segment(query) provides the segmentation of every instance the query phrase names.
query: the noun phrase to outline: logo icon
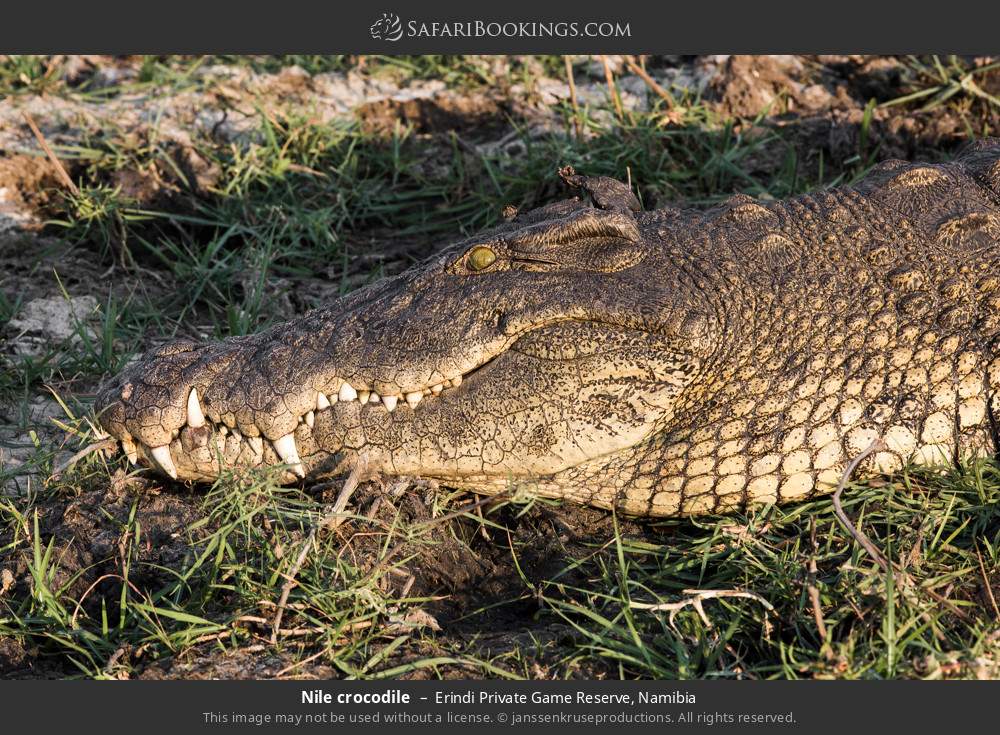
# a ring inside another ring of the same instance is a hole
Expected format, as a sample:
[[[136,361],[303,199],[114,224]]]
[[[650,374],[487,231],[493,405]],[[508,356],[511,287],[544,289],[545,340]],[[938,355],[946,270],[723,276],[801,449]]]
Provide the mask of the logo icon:
[[[403,34],[403,29],[399,16],[393,13],[383,13],[382,17],[370,27],[370,32],[373,39],[389,41],[393,42],[399,40]]]

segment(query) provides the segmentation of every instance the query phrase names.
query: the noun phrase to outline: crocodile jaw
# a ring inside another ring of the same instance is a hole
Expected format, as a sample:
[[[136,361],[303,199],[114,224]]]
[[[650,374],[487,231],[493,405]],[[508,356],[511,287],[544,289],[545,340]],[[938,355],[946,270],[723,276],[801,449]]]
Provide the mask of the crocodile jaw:
[[[530,330],[471,370],[406,393],[381,395],[362,382],[323,377],[328,392],[305,386],[286,402],[299,410],[293,426],[276,434],[246,428],[233,414],[214,409],[212,384],[171,386],[172,403],[167,410],[137,409],[128,402],[134,395],[154,396],[147,381],[162,372],[158,362],[166,361],[183,375],[183,365],[217,365],[232,346],[175,348],[132,367],[103,392],[98,402],[103,427],[120,440],[128,456],[179,480],[210,481],[233,468],[283,466],[285,481],[338,469],[342,463],[362,456],[370,470],[392,474],[417,475],[490,488],[513,478],[544,477],[639,443],[668,418],[673,400],[697,371],[698,360],[676,349],[670,340],[596,323],[562,321]],[[246,339],[238,338],[236,347],[248,353]]]

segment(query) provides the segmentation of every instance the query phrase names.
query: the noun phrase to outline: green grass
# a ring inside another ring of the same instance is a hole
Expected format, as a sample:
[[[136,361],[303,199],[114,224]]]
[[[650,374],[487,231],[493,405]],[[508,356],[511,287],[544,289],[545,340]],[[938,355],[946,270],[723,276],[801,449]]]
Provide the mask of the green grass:
[[[920,102],[922,111],[931,111],[951,101],[956,101],[967,111],[969,102],[982,101],[995,108],[1000,108],[1000,98],[984,89],[981,85],[985,77],[1000,68],[1000,62],[972,66],[955,56],[942,57],[934,56],[926,59],[910,56],[907,60],[906,69],[916,90],[883,104],[887,106]]]
[[[993,463],[899,476],[849,488],[845,502],[859,526],[904,573],[888,577],[837,522],[829,499],[729,516],[639,524],[598,514],[585,533],[573,508],[520,500],[473,511],[465,494],[417,487],[377,502],[368,494],[339,529],[321,528],[295,579],[277,640],[270,640],[275,607],[303,544],[327,513],[338,488],[279,488],[268,475],[223,478],[209,491],[168,488],[96,453],[56,478],[56,464],[92,439],[84,418],[97,383],[148,346],[179,336],[220,338],[250,333],[412,263],[448,240],[493,224],[506,202],[526,208],[556,198],[555,168],[566,163],[586,172],[632,179],[646,205],[710,206],[737,191],[775,199],[856,180],[881,156],[872,134],[875,105],[866,108],[857,150],[838,161],[818,159],[763,121],[721,119],[696,95],[679,95],[672,111],[658,101],[646,112],[559,107],[558,128],[539,136],[517,117],[502,121],[521,144],[520,154],[475,149],[477,130],[371,129],[350,117],[325,123],[309,113],[259,108],[252,133],[230,142],[193,132],[192,151],[211,175],[199,184],[154,122],[139,136],[109,125],[56,148],[79,190],[55,196],[45,234],[110,275],[95,290],[99,313],[79,318],[72,337],[31,356],[1,353],[0,485],[11,488],[0,500],[0,567],[14,574],[14,585],[0,594],[0,637],[17,643],[43,675],[123,678],[165,662],[234,661],[228,675],[238,672],[240,657],[278,657],[287,677],[320,665],[341,676],[748,677],[924,678],[998,676],[1000,620],[989,585],[1000,569],[999,476]],[[293,64],[312,74],[349,71],[398,80],[443,79],[450,88],[472,93],[564,74],[559,57],[516,60],[506,66],[478,57],[367,57],[330,57],[144,58],[133,78],[116,87],[70,86],[61,77],[65,59],[0,58],[0,95],[46,94],[96,102],[129,92],[159,97],[211,87],[200,71],[220,63],[271,74]],[[983,77],[954,60],[908,59],[915,92],[892,107],[969,114],[968,100],[993,104],[960,80]],[[458,570],[482,563],[501,579],[489,589],[455,593],[429,572],[452,557]],[[766,601],[731,596],[704,601],[707,624],[691,606],[670,617],[647,606],[682,601],[688,589],[746,590]],[[6,280],[0,293],[0,330],[19,313],[35,284]],[[31,402],[55,394],[66,403],[60,431],[30,417]],[[58,295],[69,272],[58,262],[32,275]],[[448,609],[466,634],[432,630],[426,615]],[[127,176],[136,171],[160,189],[151,199],[130,190]],[[508,628],[518,638],[504,642],[493,634]]]
[[[0,623],[0,633],[32,639],[51,656],[65,657],[82,675],[96,677],[114,676],[117,672],[107,661],[122,647],[153,659],[179,652],[195,644],[210,642],[219,652],[249,644],[262,619],[258,603],[278,584],[289,560],[278,551],[277,538],[291,546],[311,519],[317,505],[300,492],[281,489],[262,478],[259,484],[243,485],[223,481],[205,498],[203,518],[184,529],[191,550],[178,567],[169,569],[139,562],[137,549],[143,542],[143,528],[136,516],[137,499],[123,506],[125,517],[113,519],[120,537],[118,565],[97,578],[115,582],[112,595],[98,587],[91,598],[67,593],[78,576],[59,577],[59,553],[54,551],[53,540],[43,546],[37,512],[8,504],[5,514],[17,532],[10,546],[25,544],[32,550],[26,569],[32,581],[31,595],[8,609],[8,617]],[[309,643],[331,647],[350,630],[380,618],[389,603],[377,590],[378,577],[362,580],[357,569],[339,555],[334,535],[323,540],[297,578],[301,587],[291,603],[296,606],[290,637],[299,629],[316,630]],[[337,651],[332,662],[347,676],[355,673],[354,667],[364,665],[364,637]]]
[[[858,678],[996,676],[1000,641],[997,610],[984,582],[1000,567],[1000,525],[996,513],[1000,484],[997,465],[984,463],[935,473],[903,474],[889,482],[849,487],[845,505],[860,527],[905,573],[891,580],[839,524],[828,498],[786,508],[770,507],[744,515],[663,521],[627,531],[609,521],[594,538],[565,553],[554,571],[537,577],[519,562],[538,540],[524,529],[535,509],[506,505],[490,509],[483,520],[470,512],[450,523],[452,539],[485,555],[505,552],[520,581],[490,603],[492,611],[538,603],[518,628],[558,629],[558,639],[485,655],[474,646],[462,651],[444,635],[402,625],[409,611],[423,611],[434,596],[398,593],[410,560],[434,560],[443,541],[442,526],[406,518],[401,508],[372,522],[360,516],[347,522],[344,533],[320,533],[296,579],[277,645],[269,643],[275,602],[307,533],[329,509],[316,494],[277,486],[263,475],[253,480],[222,479],[204,495],[184,500],[198,519],[182,526],[184,557],[166,567],[150,554],[141,512],[142,493],[114,494],[102,511],[85,505],[103,502],[112,469],[96,456],[37,494],[0,504],[3,556],[26,559],[26,589],[21,599],[5,600],[0,632],[37,647],[40,663],[68,667],[70,676],[113,677],[191,649],[226,656],[255,645],[301,660],[322,651],[322,662],[344,676],[400,675],[428,667],[488,676],[532,676],[539,665],[552,676],[591,675],[654,678]],[[76,497],[116,536],[112,557],[68,573],[62,563],[76,543],[46,533],[38,520]],[[745,590],[769,602],[773,610],[754,599],[724,598],[704,602],[708,625],[693,608],[682,609],[675,618],[640,606],[682,600],[690,589]],[[808,585],[815,585],[826,635],[819,633]],[[440,497],[441,514],[466,500]],[[466,625],[488,610],[466,612]],[[487,549],[479,538],[485,528],[492,538]],[[122,649],[130,655],[108,663]]]
[[[660,523],[668,543],[615,538],[616,553],[592,562],[587,585],[564,588],[556,577],[544,584],[554,611],[578,627],[583,640],[582,654],[613,660],[624,676],[663,677],[848,678],[939,677],[947,675],[975,675],[978,666],[996,676],[1000,615],[985,587],[988,580],[995,580],[1000,529],[996,512],[1000,483],[997,466],[983,463],[956,470],[904,474],[881,487],[860,484],[847,491],[847,511],[862,521],[863,530],[905,571],[906,583],[887,575],[841,526],[828,499],[782,508],[768,508],[747,516]],[[665,615],[630,609],[630,602],[670,602],[684,598],[686,588],[750,590],[775,606],[773,613],[751,599],[723,599],[704,602],[711,628],[692,609],[679,614],[673,627]],[[820,633],[807,586],[815,585],[826,636]]]

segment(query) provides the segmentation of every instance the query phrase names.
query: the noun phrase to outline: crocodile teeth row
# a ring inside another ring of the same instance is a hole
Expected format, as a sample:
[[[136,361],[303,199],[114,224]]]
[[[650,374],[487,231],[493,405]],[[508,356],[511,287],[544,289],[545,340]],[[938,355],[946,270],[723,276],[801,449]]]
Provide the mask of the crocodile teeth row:
[[[313,428],[315,420],[315,412],[327,409],[335,402],[348,402],[357,400],[362,404],[382,404],[388,412],[394,411],[401,396],[395,395],[380,396],[377,392],[366,390],[358,391],[346,381],[332,399],[322,392],[317,393],[316,407],[298,419]],[[186,424],[192,428],[204,427],[208,422],[202,409],[196,387],[192,388],[187,399],[186,414]],[[462,379],[461,376],[420,391],[406,393],[404,399],[411,408],[416,408],[424,396],[440,394],[446,386],[451,387],[461,385]],[[131,460],[135,464],[136,450],[130,439],[127,445],[123,443],[123,447]],[[223,435],[228,434],[228,428],[221,424],[217,430]],[[243,438],[234,430],[234,435]],[[164,470],[169,472],[168,467],[164,466]]]
[[[317,396],[315,411],[320,411],[330,407],[332,403],[356,401],[361,404],[380,404],[389,412],[394,411],[402,398],[412,408],[416,408],[424,397],[440,395],[445,388],[461,386],[463,378],[459,376],[422,390],[407,393],[403,395],[381,395],[374,391],[366,389],[356,389],[348,383],[343,383],[337,394],[331,397],[321,392]],[[309,414],[301,418],[311,426]]]
[[[380,404],[390,413],[396,409],[400,395],[380,395],[374,391],[364,390],[358,391],[345,381],[333,399],[321,392],[317,393],[316,408],[308,412],[299,419],[313,429],[315,421],[315,412],[330,408],[333,402],[348,402],[357,400],[362,404]],[[297,476],[304,477],[305,473],[299,457],[293,434],[290,433],[272,442],[276,452]],[[462,382],[463,377],[459,376],[419,391],[407,392],[403,398],[411,409],[415,409],[426,395],[438,395],[447,387],[458,387]],[[188,396],[186,408],[186,421],[189,428],[205,427],[208,422],[202,409],[196,387],[192,388]],[[173,479],[177,479],[177,472],[170,453],[169,444],[149,448],[151,456],[163,471]],[[224,437],[231,433],[240,442],[246,440],[255,456],[263,456],[263,440],[259,437],[245,437],[235,428],[231,430],[223,424],[216,426],[217,432]],[[138,462],[138,450],[130,436],[121,440],[123,450],[133,465]]]
[[[332,399],[321,391],[317,395],[315,411],[311,410],[299,419],[304,422],[311,428],[314,426],[315,412],[327,409],[335,402],[349,402],[357,400],[362,404],[382,404],[388,412],[394,411],[401,396],[395,395],[379,395],[376,391],[363,390],[359,391],[346,382],[341,385],[338,393]],[[410,408],[416,408],[424,397],[430,395],[438,395],[447,387],[456,387],[462,384],[462,377],[458,376],[423,390],[406,393],[403,397]],[[194,429],[206,426],[207,420],[202,409],[196,387],[192,388],[187,399],[187,425]],[[226,434],[221,425],[219,431]]]
[[[291,471],[301,478],[305,478],[305,472],[300,460],[293,434],[288,434],[272,442],[274,449],[284,463],[288,464]],[[170,453],[170,445],[163,445],[156,447],[150,447],[150,453],[153,459],[162,470],[173,479],[177,479],[178,475]],[[263,457],[263,441],[261,437],[245,437],[255,457]],[[122,439],[122,445],[131,463],[136,465],[137,459],[137,452],[134,444],[130,438]],[[235,428],[231,434],[241,443],[245,439]],[[222,432],[220,426],[220,434],[224,435],[229,432]]]

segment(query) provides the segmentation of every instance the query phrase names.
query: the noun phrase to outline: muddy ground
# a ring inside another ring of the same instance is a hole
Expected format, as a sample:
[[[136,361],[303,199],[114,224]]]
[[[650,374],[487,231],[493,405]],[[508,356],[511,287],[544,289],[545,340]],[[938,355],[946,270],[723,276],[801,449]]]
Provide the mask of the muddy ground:
[[[468,86],[448,80],[371,74],[361,59],[345,70],[268,69],[208,61],[182,82],[145,85],[143,59],[80,57],[60,60],[49,80],[14,79],[0,105],[0,290],[10,316],[2,324],[1,358],[8,376],[0,409],[0,478],[9,507],[30,507],[32,514],[0,531],[1,600],[11,606],[31,595],[32,540],[37,532],[54,550],[53,584],[82,605],[68,614],[101,615],[97,600],[115,594],[125,554],[132,560],[131,586],[144,591],[160,589],[191,554],[190,526],[205,516],[204,491],[129,471],[118,458],[87,457],[85,469],[53,479],[52,474],[81,444],[52,420],[71,423],[54,393],[81,416],[104,375],[67,357],[102,339],[101,311],[109,298],[157,303],[178,286],[176,275],[137,249],[125,260],[114,233],[64,227],[70,194],[60,164],[72,180],[110,187],[127,200],[130,210],[157,210],[192,216],[226,184],[227,170],[202,150],[242,146],[263,136],[261,117],[308,116],[314,125],[351,118],[375,136],[405,127],[430,150],[459,146],[468,160],[502,151],[514,167],[526,154],[525,141],[573,135],[564,114],[571,92],[559,65],[519,60],[532,73],[492,86]],[[730,126],[733,134],[766,141],[739,163],[745,176],[765,182],[794,155],[798,176],[812,182],[885,158],[939,160],[951,156],[971,137],[1000,131],[1000,68],[973,77],[933,78],[931,61],[917,67],[904,57],[653,57],[644,62],[654,81],[674,97],[669,104],[617,56],[610,59],[624,112],[656,110],[661,127]],[[428,524],[425,536],[394,549],[399,570],[379,578],[380,594],[423,600],[380,617],[384,645],[399,631],[418,632],[386,657],[385,666],[431,657],[489,660],[519,676],[619,676],[616,662],[568,656],[581,633],[560,616],[543,614],[546,603],[536,592],[557,573],[566,585],[586,586],[590,570],[566,571],[568,561],[605,553],[616,524],[610,514],[582,508],[508,505],[487,513],[490,525],[464,517]],[[322,657],[296,665],[331,644],[330,638],[270,642],[268,599],[260,601],[259,620],[241,622],[238,645],[220,645],[218,638],[170,649],[125,645],[107,660],[106,674],[143,678],[337,677],[346,672]],[[352,255],[322,271],[269,273],[265,288],[272,319],[291,317],[381,273],[396,272],[440,245],[440,236],[416,233],[398,237],[390,223],[343,234]],[[445,489],[388,480],[361,486],[351,505],[368,522],[352,521],[333,531],[361,577],[386,564],[384,540],[370,529],[430,521],[476,501],[469,495],[440,500]],[[81,674],[40,637],[0,636],[0,676],[61,677]],[[595,121],[613,126],[616,116],[600,62],[581,57],[573,63],[577,105],[592,107]],[[96,166],[86,151],[106,148],[111,134],[136,149],[154,145],[161,155],[135,167],[128,155],[117,165]],[[670,527],[619,521],[623,536],[655,544],[670,540]],[[490,676],[474,665],[453,661],[402,676]],[[167,341],[177,324],[151,321],[139,339],[145,349]],[[197,308],[185,313],[178,333],[210,336],[209,321]],[[686,200],[688,191],[646,191],[646,206]],[[45,155],[27,122],[29,116],[58,155],[58,165]],[[332,503],[340,486],[305,489],[317,502]],[[557,194],[556,183],[539,180],[532,196],[541,202]],[[133,549],[124,530],[137,518],[143,538]],[[992,59],[964,59],[966,70],[988,67]],[[437,176],[435,156],[428,155],[426,176]],[[697,106],[700,117],[696,123],[682,113]],[[886,104],[937,87],[910,102]],[[504,66],[511,60],[496,58],[481,63]],[[503,657],[517,651],[515,665]]]

